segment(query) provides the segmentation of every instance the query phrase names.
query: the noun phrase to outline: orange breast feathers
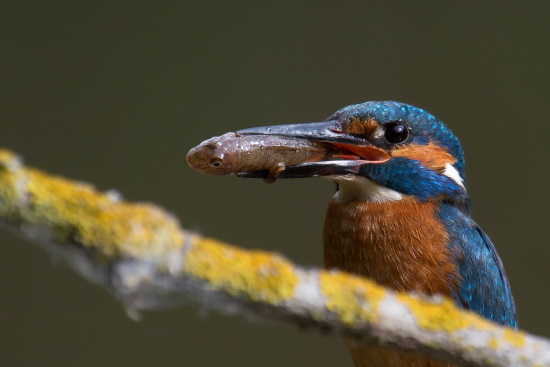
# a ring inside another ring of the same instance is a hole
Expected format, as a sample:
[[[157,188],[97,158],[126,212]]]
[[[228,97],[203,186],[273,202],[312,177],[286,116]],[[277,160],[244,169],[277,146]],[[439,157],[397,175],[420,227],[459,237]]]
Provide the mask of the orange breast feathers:
[[[457,289],[460,277],[455,266],[451,260],[451,253],[447,247],[448,237],[442,224],[437,217],[437,204],[432,202],[421,203],[409,198],[398,201],[379,203],[352,201],[341,203],[332,200],[329,206],[324,227],[324,260],[326,268],[333,268],[368,277],[381,284],[395,290],[402,291],[414,290],[429,294],[437,293],[447,295]]]

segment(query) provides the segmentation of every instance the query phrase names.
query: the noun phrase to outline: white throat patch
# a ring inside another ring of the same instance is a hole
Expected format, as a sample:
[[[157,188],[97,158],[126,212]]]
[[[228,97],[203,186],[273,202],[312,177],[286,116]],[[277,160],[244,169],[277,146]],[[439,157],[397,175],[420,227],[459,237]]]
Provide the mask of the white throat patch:
[[[454,166],[448,163],[447,163],[443,172],[443,176],[444,175],[450,178],[454,181],[460,186],[465,189],[465,187],[462,179],[460,175]]]
[[[335,182],[340,186],[333,198],[338,202],[346,202],[356,200],[374,202],[378,203],[401,200],[404,197],[400,193],[380,185],[364,177],[350,174],[351,175],[333,176],[327,176],[328,179]]]

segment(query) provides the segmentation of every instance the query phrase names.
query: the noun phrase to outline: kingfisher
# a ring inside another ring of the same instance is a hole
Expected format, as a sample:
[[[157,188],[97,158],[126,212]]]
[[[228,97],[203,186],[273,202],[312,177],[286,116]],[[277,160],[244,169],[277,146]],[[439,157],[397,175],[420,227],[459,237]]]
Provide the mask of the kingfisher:
[[[422,108],[394,101],[371,101],[342,108],[323,122],[258,127],[237,131],[241,135],[269,135],[320,142],[337,150],[330,160],[308,162],[286,167],[277,178],[304,178],[322,176],[336,183],[337,189],[329,204],[324,225],[323,246],[325,267],[371,278],[378,283],[396,291],[415,291],[430,295],[439,294],[451,298],[457,306],[474,312],[496,323],[517,328],[516,310],[509,283],[497,251],[489,238],[471,217],[471,202],[466,189],[464,153],[459,140],[444,123]],[[346,341],[356,367],[397,367],[406,366],[429,367],[452,366],[446,363],[425,359],[380,348],[359,345],[351,341]]]

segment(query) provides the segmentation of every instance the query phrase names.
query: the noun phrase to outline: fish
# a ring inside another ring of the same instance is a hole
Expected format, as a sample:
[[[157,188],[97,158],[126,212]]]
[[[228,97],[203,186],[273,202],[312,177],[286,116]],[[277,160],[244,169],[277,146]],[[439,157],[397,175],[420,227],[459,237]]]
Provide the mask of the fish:
[[[230,132],[223,135],[211,138],[203,142],[189,151],[186,157],[188,165],[195,170],[206,175],[219,176],[248,172],[267,171],[267,175],[263,180],[268,183],[273,183],[281,172],[288,166],[293,166],[308,162],[321,161],[330,159],[332,151],[327,145],[320,142],[314,142],[303,139],[295,139],[270,135],[240,135],[234,132]]]

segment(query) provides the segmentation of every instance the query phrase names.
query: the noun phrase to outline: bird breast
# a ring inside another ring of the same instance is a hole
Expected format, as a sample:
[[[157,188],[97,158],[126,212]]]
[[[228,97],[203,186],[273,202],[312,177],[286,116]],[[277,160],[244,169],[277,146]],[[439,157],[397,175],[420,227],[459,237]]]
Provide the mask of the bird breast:
[[[398,201],[382,202],[372,202],[356,200],[343,202],[333,199],[328,207],[324,230],[324,259],[326,268],[334,268],[359,275],[369,277],[380,284],[399,291],[418,291],[429,294],[438,293],[448,295],[458,287],[458,273],[447,245],[449,241],[445,228],[437,216],[438,205],[434,201],[419,202],[411,198],[406,198]]]

